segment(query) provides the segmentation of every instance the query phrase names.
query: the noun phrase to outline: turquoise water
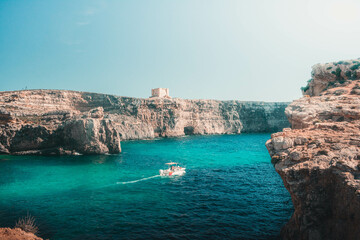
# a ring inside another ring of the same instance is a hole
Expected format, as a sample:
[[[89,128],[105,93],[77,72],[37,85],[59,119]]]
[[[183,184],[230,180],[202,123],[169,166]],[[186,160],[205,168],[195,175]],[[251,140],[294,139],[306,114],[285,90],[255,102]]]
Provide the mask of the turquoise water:
[[[281,228],[288,220],[293,210],[290,197],[277,173],[272,166],[264,144],[270,134],[241,134],[243,135],[202,136],[144,141],[122,142],[123,154],[107,156],[76,156],[54,157],[16,156],[0,156],[0,226],[13,227],[16,220],[28,212],[36,217],[40,231],[39,235],[45,238],[56,239],[277,239]],[[171,161],[177,161],[187,168],[187,172],[184,176],[175,178],[163,178],[156,176],[165,163]]]

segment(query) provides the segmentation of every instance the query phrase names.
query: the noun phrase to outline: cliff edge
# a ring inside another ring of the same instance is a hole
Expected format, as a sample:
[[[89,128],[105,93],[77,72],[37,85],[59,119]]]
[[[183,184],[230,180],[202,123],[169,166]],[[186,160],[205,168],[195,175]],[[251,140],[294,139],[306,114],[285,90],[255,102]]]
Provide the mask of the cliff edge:
[[[43,240],[42,238],[38,237],[32,233],[29,233],[24,231],[19,228],[13,228],[15,229],[7,228],[0,228],[0,240]]]
[[[121,152],[120,140],[141,139],[151,139],[157,137],[172,137],[188,135],[223,134],[238,134],[244,132],[276,132],[290,125],[284,113],[287,103],[244,102],[238,101],[194,100],[158,98],[143,99],[93,93],[59,90],[25,90],[21,91],[0,92],[0,154],[42,154],[46,155],[71,154],[96,154],[117,153]]]
[[[304,97],[291,103],[287,108],[285,112],[290,122],[292,129],[286,129],[282,132],[272,134],[271,139],[267,141],[266,145],[271,156],[273,165],[281,177],[287,190],[290,192],[294,207],[294,212],[290,220],[283,228],[281,234],[283,239],[360,239],[360,160],[360,60],[350,60],[323,64],[314,65],[312,73],[312,78],[303,90]]]

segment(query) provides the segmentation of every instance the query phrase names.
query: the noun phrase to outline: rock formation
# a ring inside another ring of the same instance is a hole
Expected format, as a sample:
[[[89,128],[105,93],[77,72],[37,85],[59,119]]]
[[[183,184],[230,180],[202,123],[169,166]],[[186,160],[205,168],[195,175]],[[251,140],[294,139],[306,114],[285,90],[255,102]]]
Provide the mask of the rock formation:
[[[290,125],[285,116],[284,110],[288,103],[244,102],[237,101],[193,100],[158,98],[141,99],[101,94],[71,91],[51,90],[26,90],[22,91],[0,92],[0,154],[43,154],[47,155],[70,154],[93,154],[116,153],[121,151],[120,140],[139,139],[149,139],[157,137],[170,137],[199,134],[237,134],[243,132],[274,132]]]
[[[32,233],[28,233],[24,231],[19,228],[13,228],[15,229],[7,228],[0,228],[0,240],[43,240],[42,238],[38,237]]]
[[[285,186],[291,195],[294,207],[294,212],[291,218],[282,230],[281,234],[284,239],[360,239],[360,123],[360,60],[355,60],[314,65],[312,73],[312,78],[309,82],[307,87],[303,88],[304,97],[291,103],[286,109],[286,114],[291,124],[292,129],[286,129],[282,132],[273,134],[266,145],[272,158],[273,165],[283,180]]]

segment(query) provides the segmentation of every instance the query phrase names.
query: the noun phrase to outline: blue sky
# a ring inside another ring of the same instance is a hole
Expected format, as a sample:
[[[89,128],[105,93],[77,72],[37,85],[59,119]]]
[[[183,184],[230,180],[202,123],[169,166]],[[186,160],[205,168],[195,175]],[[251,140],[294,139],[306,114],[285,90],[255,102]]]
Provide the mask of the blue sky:
[[[170,87],[170,95],[174,97],[197,99],[284,101],[290,101],[301,97],[300,87],[305,85],[310,76],[311,66],[317,63],[360,57],[360,3],[355,0],[216,0],[90,0],[84,1],[0,0],[0,90],[39,89],[64,89],[106,93],[124,96],[149,97],[151,88],[160,87]]]

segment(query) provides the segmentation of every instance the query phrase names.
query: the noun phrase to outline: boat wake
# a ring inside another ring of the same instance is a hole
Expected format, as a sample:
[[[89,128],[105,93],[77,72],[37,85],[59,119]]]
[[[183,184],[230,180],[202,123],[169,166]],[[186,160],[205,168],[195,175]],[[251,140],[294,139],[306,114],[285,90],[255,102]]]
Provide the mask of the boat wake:
[[[129,184],[138,182],[148,180],[153,178],[160,177],[160,175],[157,175],[149,177],[136,180],[124,182],[118,182],[115,184]]]

